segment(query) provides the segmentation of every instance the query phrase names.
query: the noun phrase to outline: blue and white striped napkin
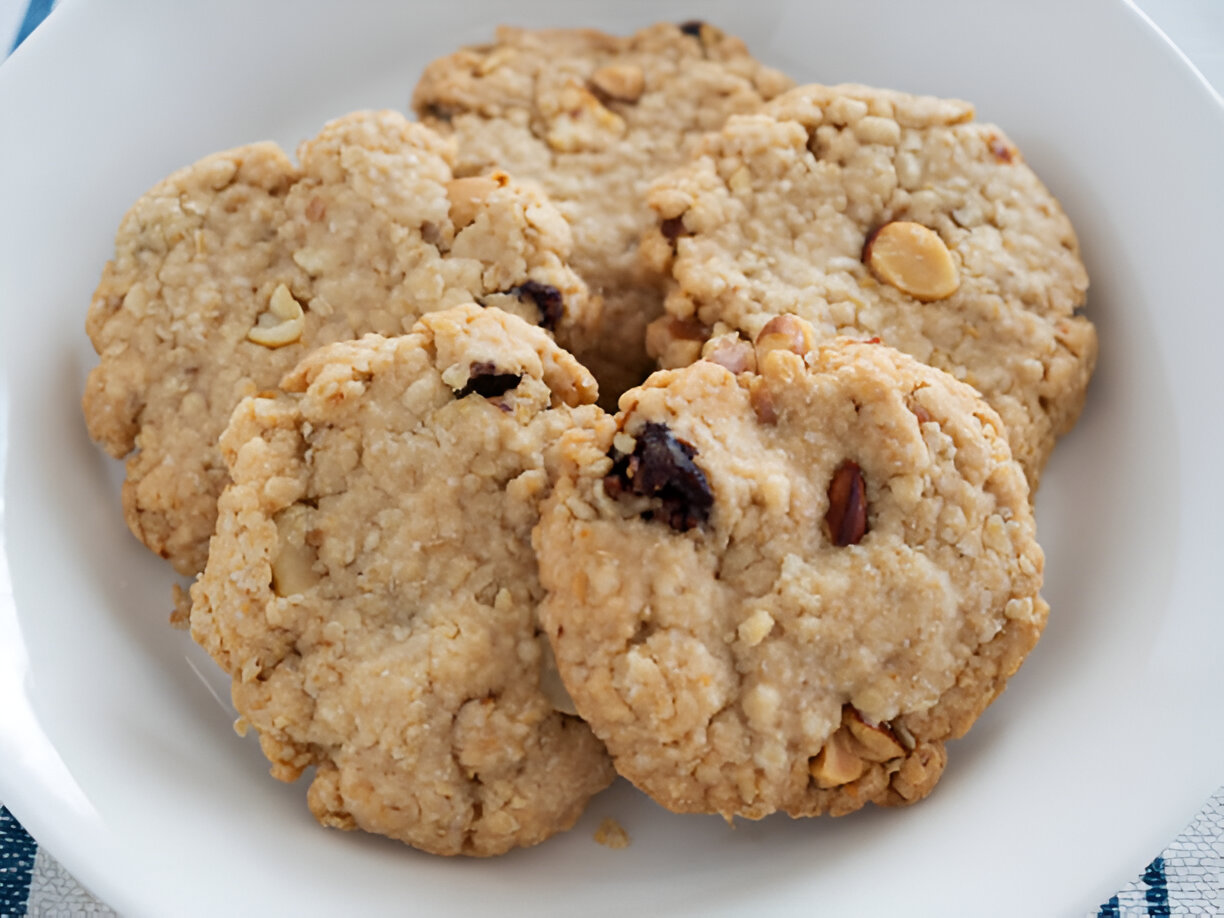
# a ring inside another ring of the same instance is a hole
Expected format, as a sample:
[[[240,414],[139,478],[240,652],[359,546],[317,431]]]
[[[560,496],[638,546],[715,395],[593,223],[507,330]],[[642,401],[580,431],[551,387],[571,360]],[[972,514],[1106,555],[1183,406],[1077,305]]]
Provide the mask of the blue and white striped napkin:
[[[4,807],[0,806],[0,918],[86,918],[114,918],[115,913],[82,888],[71,875],[38,845]]]
[[[1213,916],[1224,913],[1224,888],[1221,871],[1224,860],[1224,788],[1219,789],[1184,832],[1157,856],[1135,880],[1089,915],[1098,918],[1138,918],[1142,916]],[[0,805],[0,918],[114,918],[115,912],[89,894],[32,838],[6,808]],[[56,0],[0,0],[0,57],[15,49],[50,12]],[[1181,7],[1189,7],[1191,0],[1180,0]]]
[[[1143,916],[1215,916],[1224,912],[1221,870],[1224,859],[1224,787],[1211,798],[1188,828],[1151,862],[1140,876],[1090,914],[1087,918],[1139,918]],[[41,848],[4,807],[0,805],[0,918],[102,918],[116,914],[84,890],[60,865]]]

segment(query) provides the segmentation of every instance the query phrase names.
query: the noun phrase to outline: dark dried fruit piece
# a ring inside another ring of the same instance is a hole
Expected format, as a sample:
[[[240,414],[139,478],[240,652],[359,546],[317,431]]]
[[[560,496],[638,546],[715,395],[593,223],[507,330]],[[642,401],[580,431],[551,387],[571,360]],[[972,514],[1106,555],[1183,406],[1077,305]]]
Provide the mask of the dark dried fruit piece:
[[[661,504],[660,509],[643,514],[644,518],[661,519],[678,532],[687,531],[708,520],[714,498],[705,474],[693,461],[697,451],[692,445],[676,438],[664,424],[648,421],[637,436],[633,453],[626,455],[613,451],[613,470],[604,480],[605,492],[614,499],[626,493],[657,499]]]
[[[701,37],[701,31],[705,24],[702,20],[690,20],[679,24],[678,29],[685,34],[700,39]]]
[[[628,486],[627,470],[628,461],[624,456],[615,460],[612,472],[604,477],[603,482],[605,494],[614,500],[619,499],[624,493],[632,493]]]
[[[851,460],[845,460],[835,471],[828,489],[829,508],[825,518],[830,537],[834,544],[841,547],[857,544],[867,532],[867,503],[864,477],[859,466]]]
[[[493,363],[479,362],[471,365],[468,382],[460,390],[456,390],[456,397],[461,398],[474,394],[490,399],[499,397],[518,385],[523,377],[519,374],[501,373]]]
[[[663,236],[669,240],[674,241],[680,236],[685,233],[685,229],[682,217],[673,217],[662,220],[660,224],[660,230]]]
[[[564,301],[561,293],[555,286],[529,280],[506,291],[522,300],[528,300],[536,305],[541,314],[540,325],[547,330],[553,331],[564,314]]]

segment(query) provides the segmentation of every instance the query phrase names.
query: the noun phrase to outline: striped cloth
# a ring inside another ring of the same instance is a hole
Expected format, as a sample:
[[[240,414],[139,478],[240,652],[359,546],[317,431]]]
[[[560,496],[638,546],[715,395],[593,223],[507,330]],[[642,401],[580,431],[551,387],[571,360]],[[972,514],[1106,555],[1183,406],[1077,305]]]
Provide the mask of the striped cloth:
[[[6,808],[0,805],[0,918],[86,918],[114,918],[115,912],[97,900],[80,886],[53,858],[40,848]]]
[[[1221,869],[1224,864],[1224,788],[1220,788],[1187,829],[1153,860],[1138,878],[1100,906],[1090,918],[1137,918],[1141,916],[1214,916],[1224,911]],[[44,852],[5,807],[0,805],[0,918],[100,918],[117,914],[83,889],[51,856]],[[0,54],[16,48],[50,12],[55,0],[29,0],[24,5],[11,0],[0,0],[0,43],[4,43],[6,24],[10,19],[17,24],[10,44],[0,44]]]
[[[1095,914],[1100,918],[1132,918],[1136,916],[1202,915],[1214,916],[1224,912],[1224,885],[1221,870],[1224,865],[1224,788],[1220,788],[1188,827],[1156,858],[1151,862],[1141,876],[1103,904]]]
[[[1135,881],[1124,888],[1094,911],[1088,913],[1088,918],[1138,918],[1142,916],[1215,916],[1224,911],[1224,886],[1221,869],[1224,864],[1224,787],[1211,798],[1188,828],[1155,858]],[[100,918],[116,914],[85,891],[55,860],[46,854],[4,807],[0,805],[0,918]]]

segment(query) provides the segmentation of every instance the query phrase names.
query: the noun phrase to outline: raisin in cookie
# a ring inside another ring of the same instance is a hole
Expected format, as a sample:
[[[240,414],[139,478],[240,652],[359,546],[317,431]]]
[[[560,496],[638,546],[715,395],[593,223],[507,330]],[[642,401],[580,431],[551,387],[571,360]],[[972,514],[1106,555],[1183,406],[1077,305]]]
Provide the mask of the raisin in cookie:
[[[496,309],[469,305],[424,316],[410,335],[337,343],[310,353],[284,381],[285,394],[244,399],[220,441],[233,482],[224,492],[206,571],[192,590],[191,633],[233,678],[233,701],[244,720],[256,728],[275,777],[289,782],[314,765],[308,805],[323,824],[384,834],[433,853],[489,855],[538,842],[574,823],[589,796],[610,783],[614,772],[599,742],[578,718],[556,711],[547,694],[549,650],[535,619],[542,593],[529,538],[548,484],[543,450],[591,407],[596,390],[591,376],[542,331]]]
[[[203,569],[218,496],[227,477],[215,442],[239,399],[273,386],[312,347],[369,333],[404,334],[423,313],[473,300],[506,308],[558,331],[591,324],[596,303],[565,262],[572,240],[567,224],[537,191],[526,189],[501,174],[453,180],[450,142],[390,111],[341,117],[299,148],[298,167],[274,144],[263,143],[213,155],[170,176],[137,201],[121,222],[114,250],[90,306],[86,328],[101,359],[87,381],[83,405],[90,434],[115,457],[129,456],[122,502],[130,529],[185,575]]]
[[[563,680],[580,712],[611,752],[618,771],[670,810],[760,817],[780,809],[794,816],[847,813],[868,803],[903,805],[926,796],[943,770],[946,740],[960,736],[999,692],[1037,640],[1049,609],[1039,595],[1043,567],[1023,473],[1013,461],[998,417],[970,387],[883,345],[838,338],[810,350],[812,328],[787,315],[768,324],[755,345],[717,338],[707,357],[681,370],[661,371],[622,398],[622,413],[565,435],[558,481],[534,536],[547,598],[540,611]]]
[[[650,330],[650,348],[664,366],[681,366],[695,358],[706,336],[731,328],[755,336],[774,314],[795,313],[813,322],[821,336],[875,337],[976,387],[1004,420],[1012,450],[1034,487],[1056,439],[1072,427],[1079,414],[1098,349],[1093,325],[1079,314],[1088,283],[1072,227],[1058,204],[998,127],[972,122],[973,108],[967,103],[849,85],[800,87],[772,101],[762,114],[731,118],[720,133],[709,136],[692,162],[655,184],[648,197],[658,221],[642,245],[648,261],[672,276],[667,312]]]
[[[462,50],[429,65],[415,91],[412,103],[424,122],[454,136],[458,142],[457,173],[464,174],[500,167],[540,183],[575,229],[573,265],[605,303],[598,333],[561,340],[597,375],[605,405],[613,406],[619,393],[641,381],[653,366],[643,348],[645,323],[661,313],[662,294],[658,278],[643,272],[636,247],[651,218],[643,200],[648,181],[684,161],[701,133],[719,128],[728,115],[758,110],[763,102],[793,85],[787,78],[752,59],[741,41],[699,21],[682,25],[658,24],[624,38],[587,30],[498,29],[494,43]]]

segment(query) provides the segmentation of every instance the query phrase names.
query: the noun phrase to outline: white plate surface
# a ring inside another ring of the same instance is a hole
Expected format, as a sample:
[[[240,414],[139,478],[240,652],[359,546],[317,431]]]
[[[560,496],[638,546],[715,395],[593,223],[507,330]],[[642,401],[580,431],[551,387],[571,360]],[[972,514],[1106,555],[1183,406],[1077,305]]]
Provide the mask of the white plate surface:
[[[0,72],[0,798],[85,883],[127,916],[255,914],[769,914],[1081,915],[1111,894],[1181,828],[1224,777],[1222,535],[1221,231],[1224,116],[1218,99],[1135,9],[1113,0],[822,2],[811,0],[461,3],[347,2],[322,11],[298,2],[180,4],[68,0]],[[719,819],[670,816],[622,784],[595,800],[578,828],[539,847],[487,862],[431,858],[393,843],[316,828],[303,803],[304,788],[272,782],[256,744],[233,735],[224,680],[185,635],[166,626],[172,576],[127,534],[118,509],[119,466],[88,442],[77,403],[93,355],[82,330],[85,311],[123,210],[160,176],[211,151],[270,137],[290,148],[329,118],[360,107],[404,107],[423,63],[464,43],[486,39],[496,21],[628,28],[696,14],[743,35],[759,56],[802,80],[852,80],[973,99],[982,118],[1002,124],[1065,205],[1079,231],[1092,279],[1088,312],[1100,327],[1102,358],[1082,423],[1055,453],[1037,504],[1052,615],[1045,637],[1006,694],[950,753],[950,766],[934,797],[909,811],[868,811],[839,821],[774,819],[727,828]],[[599,847],[591,836],[602,817],[615,816],[634,838],[624,852]]]

